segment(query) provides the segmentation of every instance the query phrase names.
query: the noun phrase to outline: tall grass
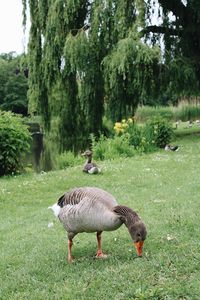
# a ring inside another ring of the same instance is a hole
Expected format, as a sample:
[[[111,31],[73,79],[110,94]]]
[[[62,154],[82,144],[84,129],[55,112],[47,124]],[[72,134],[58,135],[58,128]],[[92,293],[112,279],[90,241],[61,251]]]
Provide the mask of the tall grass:
[[[182,106],[184,107],[172,108],[173,112],[173,119],[176,120],[180,120],[184,122],[187,121],[194,121],[198,119],[200,119],[200,106]]]
[[[171,108],[172,107],[163,107],[159,106],[155,107],[147,106],[139,106],[136,112],[135,116],[137,121],[140,122],[144,123],[145,122],[149,119],[153,117],[162,117],[166,119],[171,120],[173,119],[173,112]]]
[[[160,116],[165,118],[168,120],[172,121],[176,121],[180,120],[184,122],[185,121],[194,121],[198,119],[200,119],[200,104],[198,105],[193,105],[187,104],[189,105],[180,105],[176,107],[172,107],[172,106],[167,107],[157,106],[158,107],[142,106],[138,107],[135,116],[138,122],[142,122],[143,123],[145,122],[152,117],[155,117]]]

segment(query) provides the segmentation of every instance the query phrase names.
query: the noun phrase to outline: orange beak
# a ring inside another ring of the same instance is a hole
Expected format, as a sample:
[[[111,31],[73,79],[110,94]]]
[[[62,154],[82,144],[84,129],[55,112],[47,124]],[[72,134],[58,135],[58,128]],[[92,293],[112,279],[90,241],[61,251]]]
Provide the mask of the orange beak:
[[[145,241],[138,241],[140,242],[136,242],[134,243],[138,256],[140,256],[141,258],[142,254],[142,249],[144,242]]]

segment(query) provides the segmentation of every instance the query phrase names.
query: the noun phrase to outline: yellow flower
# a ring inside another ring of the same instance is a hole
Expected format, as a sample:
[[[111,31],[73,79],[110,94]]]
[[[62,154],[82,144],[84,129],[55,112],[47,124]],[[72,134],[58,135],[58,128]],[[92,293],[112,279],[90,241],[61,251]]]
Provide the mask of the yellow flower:
[[[121,128],[121,123],[120,122],[116,122],[114,128]]]
[[[123,123],[122,126],[122,128],[127,128],[128,126],[128,124],[127,123]]]
[[[129,118],[128,121],[128,123],[133,123],[133,119],[131,118]]]
[[[122,124],[120,122],[116,122],[114,128],[115,132],[118,134],[122,132]]]

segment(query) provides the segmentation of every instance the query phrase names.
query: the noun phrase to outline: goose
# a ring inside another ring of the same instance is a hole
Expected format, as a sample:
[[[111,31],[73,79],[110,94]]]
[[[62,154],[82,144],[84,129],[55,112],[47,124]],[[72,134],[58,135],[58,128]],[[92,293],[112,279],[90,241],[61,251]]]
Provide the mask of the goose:
[[[167,144],[165,147],[166,152],[168,150],[174,151],[178,151],[179,150],[179,146],[175,145],[177,146],[174,146]]]
[[[138,256],[142,256],[142,249],[147,233],[146,226],[136,212],[124,205],[118,205],[117,201],[111,194],[104,190],[96,187],[78,187],[80,188],[75,188],[67,192],[58,199],[57,203],[49,207],[59,219],[67,232],[68,240],[68,261],[70,264],[73,260],[72,253],[73,238],[79,233],[86,232],[96,232],[97,243],[98,247],[97,249],[96,258],[104,258],[108,257],[102,251],[101,235],[103,231],[113,231],[119,228],[123,223],[127,227],[130,235],[135,245]]]
[[[85,172],[91,174],[96,174],[101,172],[101,171],[96,164],[97,163],[92,162],[92,151],[88,150],[87,150],[81,155],[87,158],[86,163],[84,165],[83,172]]]

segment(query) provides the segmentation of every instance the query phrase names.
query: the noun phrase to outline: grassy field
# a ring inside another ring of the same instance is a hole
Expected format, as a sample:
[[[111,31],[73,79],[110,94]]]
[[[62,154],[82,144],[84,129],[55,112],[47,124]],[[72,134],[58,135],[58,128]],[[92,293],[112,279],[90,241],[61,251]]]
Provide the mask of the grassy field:
[[[198,134],[196,135],[199,135],[200,133],[200,128],[199,123],[198,125],[195,121],[191,126],[192,127],[189,127],[189,123],[187,122],[179,122],[179,123],[176,129],[175,128],[176,126],[174,122],[173,127],[176,130],[174,131],[176,136],[179,137],[189,135],[193,134],[192,135]]]
[[[137,156],[133,158],[101,162],[103,173],[99,175],[91,175],[83,174],[80,166],[69,168],[63,171],[0,178],[0,300],[20,299],[68,299],[72,300],[91,299],[97,300],[158,299],[200,299],[200,220],[199,216],[200,202],[199,198],[200,192],[199,172],[200,168],[200,136],[195,135],[177,139],[181,149],[177,152],[167,152],[163,150],[152,154]],[[136,210],[147,225],[148,231],[148,237],[144,246],[144,254],[142,258],[137,257],[125,225],[116,231],[103,233],[103,249],[108,255],[108,259],[100,260],[94,258],[97,246],[95,234],[80,234],[75,237],[73,251],[75,262],[69,266],[67,262],[67,241],[65,232],[58,220],[54,217],[47,207],[52,204],[67,190],[79,186],[95,186],[103,188],[116,196],[119,203],[129,206]]]

